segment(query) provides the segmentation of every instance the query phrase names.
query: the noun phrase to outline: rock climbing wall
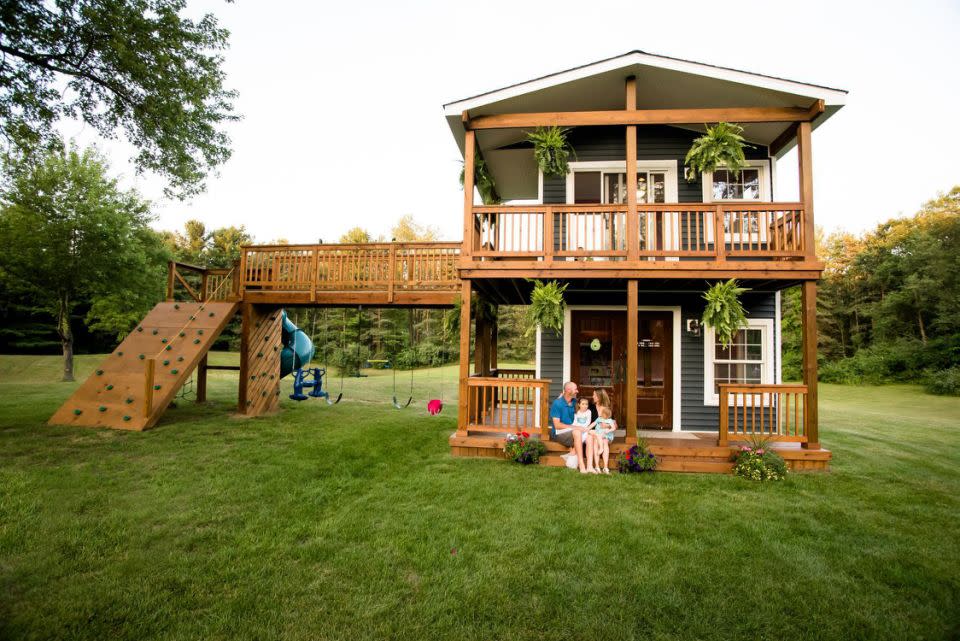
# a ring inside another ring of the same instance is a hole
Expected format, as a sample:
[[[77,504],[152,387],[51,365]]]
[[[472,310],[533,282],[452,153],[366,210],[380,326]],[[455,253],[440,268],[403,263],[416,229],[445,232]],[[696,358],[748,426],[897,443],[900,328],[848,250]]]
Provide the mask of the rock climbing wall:
[[[234,302],[179,303],[165,302],[157,305],[49,420],[49,424],[142,430],[153,426],[237,311],[238,304]]]
[[[278,307],[249,304],[245,303],[243,307],[243,329],[241,345],[241,387],[239,397],[239,412],[249,416],[258,416],[276,411],[279,407],[280,387],[280,361],[282,324],[281,311]]]

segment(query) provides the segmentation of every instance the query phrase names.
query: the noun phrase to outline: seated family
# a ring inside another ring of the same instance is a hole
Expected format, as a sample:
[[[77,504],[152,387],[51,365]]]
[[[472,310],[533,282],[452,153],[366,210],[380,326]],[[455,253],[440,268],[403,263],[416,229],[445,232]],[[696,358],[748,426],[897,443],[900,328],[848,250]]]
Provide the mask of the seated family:
[[[586,398],[581,398],[575,408],[574,403],[579,390],[575,382],[564,383],[563,393],[552,403],[549,414],[551,439],[571,448],[571,454],[576,456],[578,469],[583,473],[609,473],[608,464],[611,444],[617,425],[611,417],[612,411],[609,397],[603,389],[595,390],[593,394],[593,404]],[[603,464],[600,468],[601,459]]]

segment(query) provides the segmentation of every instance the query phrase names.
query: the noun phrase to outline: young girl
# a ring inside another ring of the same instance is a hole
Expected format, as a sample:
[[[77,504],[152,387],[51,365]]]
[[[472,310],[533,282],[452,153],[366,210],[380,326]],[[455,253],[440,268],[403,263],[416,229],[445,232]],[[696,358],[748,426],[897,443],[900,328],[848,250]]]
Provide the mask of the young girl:
[[[604,474],[609,474],[608,462],[610,452],[609,447],[614,438],[614,432],[617,428],[616,421],[611,418],[612,413],[609,407],[601,406],[598,409],[599,415],[597,419],[592,425],[592,436],[595,440],[594,451],[594,468],[600,470],[600,459],[602,453],[603,465],[602,470]]]
[[[590,429],[590,425],[592,421],[592,416],[589,407],[589,400],[586,398],[579,398],[577,405],[577,410],[575,414],[573,426],[577,427],[581,427],[585,430]]]

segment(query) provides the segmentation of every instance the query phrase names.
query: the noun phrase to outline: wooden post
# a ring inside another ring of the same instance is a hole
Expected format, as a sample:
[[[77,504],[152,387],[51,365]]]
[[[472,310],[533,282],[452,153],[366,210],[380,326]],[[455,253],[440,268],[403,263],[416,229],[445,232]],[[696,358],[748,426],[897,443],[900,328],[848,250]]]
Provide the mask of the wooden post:
[[[489,366],[491,370],[498,369],[498,330],[499,310],[497,306],[494,306],[494,319],[491,325],[491,333],[489,353]]]
[[[803,238],[805,253],[808,259],[816,260],[814,216],[812,159],[811,134],[811,122],[799,122],[797,129],[797,142],[799,173],[799,188],[800,198],[804,211],[804,219]]]
[[[175,261],[169,261],[168,264],[167,287],[166,292],[166,301],[170,302],[174,301],[174,290],[176,267]]]
[[[550,206],[544,207],[543,232],[543,257],[546,268],[552,267],[554,258],[554,209]]]
[[[206,403],[207,386],[208,356],[204,355],[199,362],[197,372],[196,403]]]
[[[626,438],[628,443],[633,444],[637,442],[637,389],[638,367],[638,280],[627,280],[627,345],[626,350],[627,358],[625,388]],[[673,340],[679,340],[678,336]]]
[[[486,368],[486,348],[487,324],[482,314],[479,314],[474,321],[475,330],[474,335],[474,373],[484,377],[490,375]]]
[[[209,295],[208,291],[209,277],[208,270],[205,269],[202,273],[201,277],[200,296],[200,302],[207,302]]]
[[[719,415],[719,425],[718,446],[723,447],[728,446],[729,434],[729,393],[725,385],[720,385],[720,392]]]
[[[805,415],[806,420],[805,433],[808,439],[802,446],[809,449],[820,449],[818,429],[817,348],[817,316],[816,305],[817,286],[816,281],[804,281],[802,285],[802,335],[803,357],[802,364],[804,384],[807,388],[807,403]]]
[[[470,338],[472,282],[468,279],[463,279],[461,287],[460,334],[459,379],[458,422],[458,433],[465,436],[468,417],[467,380],[470,374]]]
[[[240,367],[239,376],[238,403],[238,412],[245,415],[247,407],[247,393],[249,370],[250,347],[249,343],[252,330],[252,304],[244,302],[241,307]]]
[[[465,134],[464,163],[464,215],[463,242],[461,253],[462,258],[470,259],[473,251],[474,230],[473,209],[474,186],[475,132],[468,129]]]
[[[626,177],[627,203],[628,207],[626,225],[626,248],[628,261],[634,261],[638,259],[639,247],[639,223],[637,207],[637,127],[629,124],[626,128]],[[636,78],[631,76],[626,79],[625,87],[626,91],[625,101],[627,110],[636,111]]]
[[[156,359],[152,357],[146,359],[145,363],[144,404],[144,424],[148,423],[153,410],[154,383],[155,379]]]
[[[725,212],[721,204],[714,204],[714,246],[716,261],[721,262],[726,261],[726,247],[725,216]]]
[[[388,270],[389,274],[388,287],[388,303],[393,303],[394,299],[395,285],[397,279],[396,258],[396,249],[395,245],[392,241],[389,248]]]

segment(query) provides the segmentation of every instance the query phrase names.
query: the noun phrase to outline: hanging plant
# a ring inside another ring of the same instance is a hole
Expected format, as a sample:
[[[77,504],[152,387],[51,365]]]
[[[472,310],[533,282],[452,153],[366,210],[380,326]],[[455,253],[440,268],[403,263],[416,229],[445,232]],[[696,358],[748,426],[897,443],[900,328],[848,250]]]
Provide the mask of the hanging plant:
[[[746,313],[740,300],[740,295],[749,290],[738,286],[736,279],[731,279],[725,282],[719,282],[710,287],[703,295],[706,305],[702,318],[702,323],[713,328],[717,338],[723,347],[728,347],[736,333],[747,325]]]
[[[443,333],[447,339],[457,339],[459,336],[461,312],[462,304],[459,295],[456,299],[452,308],[447,310],[443,315],[442,324]],[[478,296],[472,296],[471,315],[474,320],[481,319],[487,322],[496,322],[497,319],[496,308],[492,303],[482,299]]]
[[[497,191],[494,179],[487,169],[485,161],[479,154],[475,154],[474,159],[474,185],[480,194],[484,205],[496,205],[501,203],[501,199]],[[459,177],[459,183],[463,189],[465,178],[465,164],[461,169]]]
[[[529,335],[535,331],[538,326],[544,330],[550,330],[558,334],[562,331],[566,306],[564,299],[564,292],[569,284],[560,285],[556,280],[545,283],[538,280],[532,280],[534,287],[531,293],[531,300],[528,312],[528,328],[526,334]]]
[[[552,127],[538,127],[532,132],[527,132],[528,140],[534,144],[534,155],[538,165],[545,177],[557,177],[566,176],[569,172],[569,159],[571,155],[576,156],[566,137],[570,128]]]
[[[711,172],[720,167],[728,169],[738,176],[740,169],[746,165],[744,148],[750,146],[744,143],[743,132],[743,127],[737,124],[721,122],[713,126],[706,125],[706,134],[694,140],[685,158],[687,180],[693,182],[696,178],[698,173]]]

